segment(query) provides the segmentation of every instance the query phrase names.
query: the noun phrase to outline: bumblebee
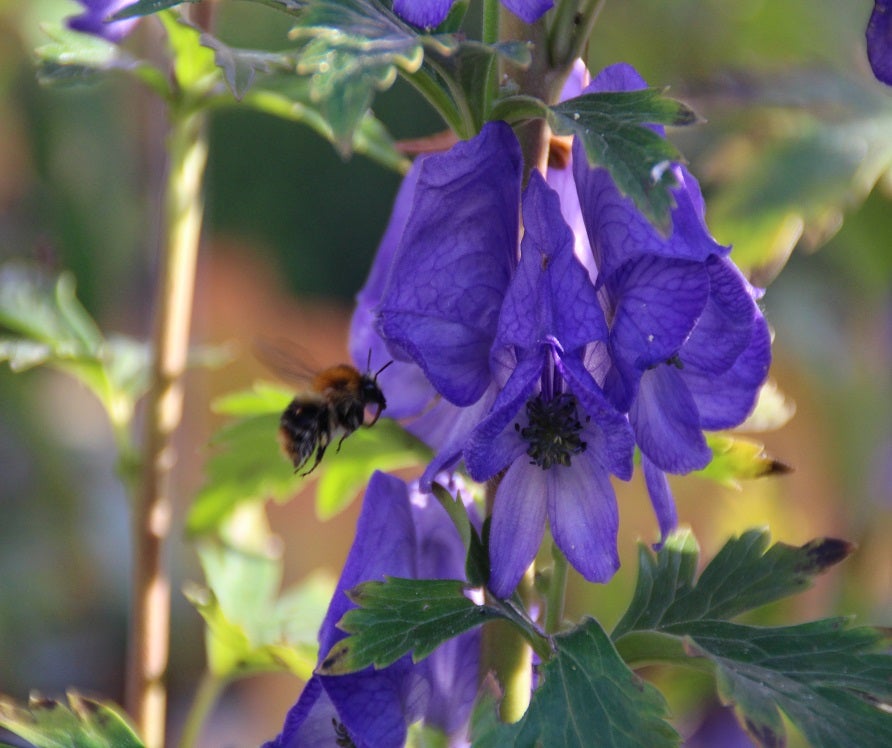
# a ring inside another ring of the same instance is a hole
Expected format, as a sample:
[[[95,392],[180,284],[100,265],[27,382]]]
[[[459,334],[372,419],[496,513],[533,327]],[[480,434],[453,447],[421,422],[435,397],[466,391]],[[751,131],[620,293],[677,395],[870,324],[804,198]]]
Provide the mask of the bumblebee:
[[[279,439],[283,452],[293,463],[295,472],[302,470],[316,451],[313,463],[300,475],[307,475],[317,467],[335,435],[341,434],[337,449],[347,437],[363,425],[370,427],[375,424],[386,406],[386,400],[377,382],[377,376],[393,362],[389,362],[374,373],[362,373],[350,364],[339,364],[321,371],[312,378],[308,392],[293,399],[280,418]],[[366,408],[374,407],[371,420],[365,424]]]

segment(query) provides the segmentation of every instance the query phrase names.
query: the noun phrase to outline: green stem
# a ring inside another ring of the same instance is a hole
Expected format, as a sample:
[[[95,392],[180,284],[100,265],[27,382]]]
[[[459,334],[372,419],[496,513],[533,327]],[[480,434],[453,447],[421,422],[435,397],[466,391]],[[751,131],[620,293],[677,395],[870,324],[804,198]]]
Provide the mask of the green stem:
[[[563,620],[564,606],[568,569],[568,561],[556,544],[552,543],[552,557],[554,562],[546,600],[545,632],[551,634],[558,631]]]
[[[500,717],[503,722],[514,723],[521,719],[529,704],[532,690],[532,650],[530,642],[542,637],[532,637],[528,622],[506,602],[500,600],[497,605],[509,620],[492,622],[485,627],[483,633],[483,664],[486,672],[493,671],[502,689],[502,700],[500,706]],[[532,590],[534,568],[531,566],[522,580],[519,589],[522,600]],[[543,648],[543,654],[550,658],[551,650]]]
[[[500,4],[499,0],[484,0],[482,30],[482,42],[485,44],[495,44],[499,39],[499,24]]]
[[[194,698],[186,719],[179,743],[179,748],[192,748],[197,745],[203,727],[226,684],[226,680],[216,676],[209,671],[205,671],[199,684]]]
[[[579,15],[578,21],[575,26],[575,31],[567,48],[564,57],[560,61],[569,65],[576,59],[583,56],[587,44],[599,16],[606,4],[606,0],[589,0],[585,5]]]
[[[182,378],[186,364],[199,239],[203,211],[202,186],[207,153],[206,120],[204,114],[172,106],[168,146],[169,170],[165,187],[162,253],[155,313],[151,385],[146,398],[145,429],[139,486],[134,498],[133,519],[133,597],[130,623],[126,703],[147,748],[161,748],[164,742],[166,695],[164,680],[169,647],[170,586],[163,552],[171,521],[170,478],[175,459],[173,437],[182,417]]]
[[[452,97],[445,92],[429,72],[423,68],[412,74],[404,75],[405,79],[416,89],[441,116],[450,129],[461,137],[467,127],[461,110]]]

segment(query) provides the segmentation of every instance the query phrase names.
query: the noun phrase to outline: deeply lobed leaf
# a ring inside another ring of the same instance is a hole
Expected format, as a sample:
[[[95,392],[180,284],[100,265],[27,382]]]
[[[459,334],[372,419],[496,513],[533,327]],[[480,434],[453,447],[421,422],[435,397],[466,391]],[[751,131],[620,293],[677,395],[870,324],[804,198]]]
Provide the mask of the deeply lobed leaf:
[[[667,228],[673,201],[671,190],[675,183],[668,164],[684,160],[681,154],[671,143],[647,125],[687,125],[697,121],[694,112],[682,103],[664,96],[653,88],[637,91],[589,93],[550,107],[549,121],[557,135],[573,135],[582,142],[590,165],[606,168],[621,191],[633,199],[639,210],[659,227]]]

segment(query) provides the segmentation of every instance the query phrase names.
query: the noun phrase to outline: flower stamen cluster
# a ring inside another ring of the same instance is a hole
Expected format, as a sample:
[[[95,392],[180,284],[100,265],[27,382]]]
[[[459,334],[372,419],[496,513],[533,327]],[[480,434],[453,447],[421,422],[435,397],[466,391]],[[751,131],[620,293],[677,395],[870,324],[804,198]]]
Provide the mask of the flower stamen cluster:
[[[528,400],[526,406],[527,426],[521,427],[520,423],[515,423],[515,428],[523,439],[529,444],[526,453],[531,459],[530,463],[546,470],[556,465],[571,467],[571,457],[584,452],[588,444],[580,438],[580,433],[583,427],[577,412],[577,400],[572,394],[562,393],[546,401],[541,395]]]

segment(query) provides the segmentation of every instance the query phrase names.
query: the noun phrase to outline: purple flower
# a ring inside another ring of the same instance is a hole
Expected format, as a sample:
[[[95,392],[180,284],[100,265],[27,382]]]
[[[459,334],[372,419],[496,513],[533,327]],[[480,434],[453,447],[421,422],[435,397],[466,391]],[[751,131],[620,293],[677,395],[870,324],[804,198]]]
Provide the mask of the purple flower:
[[[589,581],[608,581],[619,566],[616,544],[618,516],[610,473],[628,480],[632,471],[633,438],[626,419],[611,406],[582,362],[586,347],[606,340],[606,323],[588,273],[575,256],[573,235],[561,217],[558,195],[534,171],[523,199],[524,232],[519,266],[505,297],[495,346],[516,358],[516,364],[486,419],[475,429],[464,455],[473,478],[484,481],[505,470],[496,492],[490,535],[490,588],[497,596],[508,597],[538,550],[547,515],[554,540],[574,567]]]
[[[66,23],[71,29],[101,37],[111,42],[118,43],[131,32],[138,22],[140,18],[134,18],[111,22],[107,22],[111,16],[126,7],[133,4],[136,0],[76,0],[84,7],[84,11],[79,15],[69,18]]]
[[[394,12],[412,24],[424,28],[429,28],[437,26],[445,20],[455,0],[394,0],[393,5]],[[554,5],[553,0],[502,0],[502,5],[524,21],[532,24]]]
[[[876,78],[885,84],[892,85],[892,2],[888,0],[876,0],[866,31],[867,53],[870,64]]]
[[[396,748],[405,744],[408,725],[420,719],[460,740],[477,690],[479,628],[444,643],[426,659],[414,665],[409,654],[384,669],[369,668],[357,673],[339,676],[314,675],[287,716],[281,734],[263,748],[295,748],[345,745],[348,738],[356,748]],[[398,478],[376,472],[370,480],[357,526],[355,539],[319,635],[320,657],[324,657],[335,643],[346,636],[335,625],[353,605],[344,593],[363,581],[383,579],[385,575],[412,578],[463,578],[465,553],[461,540],[443,508],[431,496],[410,489]]]

